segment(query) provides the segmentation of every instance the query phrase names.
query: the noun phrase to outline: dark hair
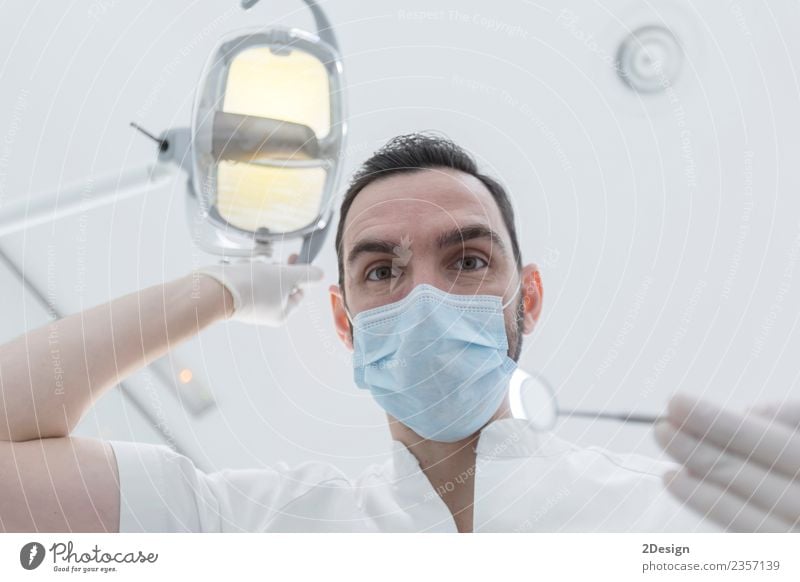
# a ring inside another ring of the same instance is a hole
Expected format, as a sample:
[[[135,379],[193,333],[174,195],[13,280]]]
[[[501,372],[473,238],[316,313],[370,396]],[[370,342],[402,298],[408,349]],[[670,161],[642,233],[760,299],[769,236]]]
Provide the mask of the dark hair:
[[[422,169],[442,167],[458,170],[476,177],[487,187],[498,206],[511,240],[513,252],[519,270],[523,266],[514,221],[513,209],[503,186],[496,180],[479,172],[475,161],[472,156],[448,138],[430,133],[412,133],[394,137],[362,164],[353,176],[342,202],[335,241],[338,263],[340,288],[344,293],[344,270],[342,241],[347,214],[355,198],[362,189],[372,182],[392,175],[417,171]]]

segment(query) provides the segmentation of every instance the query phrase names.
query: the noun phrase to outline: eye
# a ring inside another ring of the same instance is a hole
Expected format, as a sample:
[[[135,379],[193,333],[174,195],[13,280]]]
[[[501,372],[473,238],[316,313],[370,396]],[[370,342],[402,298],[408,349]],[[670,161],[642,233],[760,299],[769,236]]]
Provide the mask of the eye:
[[[465,256],[458,260],[453,264],[457,265],[461,264],[457,268],[463,271],[472,271],[480,269],[488,266],[488,262],[481,258],[477,256]]]
[[[388,265],[382,265],[369,270],[365,278],[370,281],[380,281],[399,276],[399,272]]]

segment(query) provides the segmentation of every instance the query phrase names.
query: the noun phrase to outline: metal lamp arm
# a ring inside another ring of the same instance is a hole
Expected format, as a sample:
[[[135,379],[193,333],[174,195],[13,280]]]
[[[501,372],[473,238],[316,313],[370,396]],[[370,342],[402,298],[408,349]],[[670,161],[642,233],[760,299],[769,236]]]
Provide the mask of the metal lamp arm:
[[[311,11],[315,21],[317,29],[317,33],[320,38],[338,51],[339,47],[331,25],[325,13],[315,0],[303,0]],[[241,7],[246,10],[252,8],[260,0],[241,0]]]

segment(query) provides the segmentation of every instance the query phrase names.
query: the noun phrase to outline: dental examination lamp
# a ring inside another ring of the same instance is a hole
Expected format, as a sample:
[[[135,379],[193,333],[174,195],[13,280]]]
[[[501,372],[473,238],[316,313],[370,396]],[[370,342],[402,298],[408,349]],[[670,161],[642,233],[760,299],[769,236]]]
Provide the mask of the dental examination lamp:
[[[335,190],[339,181],[346,131],[341,59],[334,33],[326,16],[315,0],[304,0],[316,20],[317,35],[295,28],[273,27],[241,31],[223,39],[209,57],[196,92],[191,127],[172,128],[155,137],[134,123],[130,124],[158,143],[158,162],[148,167],[93,180],[84,186],[62,189],[52,195],[23,200],[0,209],[0,236],[157,188],[174,178],[176,167],[187,174],[187,216],[194,239],[203,250],[224,257],[269,257],[275,243],[302,238],[298,262],[310,263],[319,252],[331,223]],[[242,8],[250,9],[259,0],[242,0]]]
[[[315,0],[304,0],[316,22],[317,34],[287,27],[263,27],[234,33],[221,40],[208,59],[197,88],[190,127],[172,128],[155,137],[134,123],[130,124],[158,143],[157,163],[100,177],[46,195],[30,197],[0,206],[0,237],[126,199],[170,184],[181,171],[187,176],[187,216],[194,241],[207,252],[220,256],[222,260],[271,257],[274,245],[299,239],[302,243],[297,262],[311,263],[321,249],[331,222],[344,149],[346,130],[342,61],[330,21]],[[171,355],[152,362],[149,369],[172,390],[192,413],[198,416],[215,405],[213,397],[198,374],[180,364]],[[0,260],[54,319],[62,316],[18,266],[0,248]],[[119,387],[163,435],[163,429],[123,382]],[[246,11],[259,0],[241,0]]]

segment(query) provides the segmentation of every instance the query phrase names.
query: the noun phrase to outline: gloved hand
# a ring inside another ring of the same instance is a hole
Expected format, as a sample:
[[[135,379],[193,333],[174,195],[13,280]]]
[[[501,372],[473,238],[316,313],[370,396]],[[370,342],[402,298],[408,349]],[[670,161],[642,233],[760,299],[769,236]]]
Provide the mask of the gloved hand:
[[[199,273],[213,277],[229,290],[234,300],[234,312],[230,319],[252,324],[276,327],[283,324],[292,310],[299,303],[303,296],[302,288],[320,281],[323,276],[322,270],[315,266],[306,264],[286,264],[269,263],[256,259],[227,264],[214,265],[198,269]],[[295,254],[290,259],[290,263],[297,259]]]
[[[666,421],[655,426],[656,439],[669,455],[684,465],[680,471],[667,473],[664,477],[668,490],[687,505],[729,530],[748,532],[775,532],[800,531],[800,401],[751,409],[748,413],[739,414],[684,395],[679,395],[670,400]]]

